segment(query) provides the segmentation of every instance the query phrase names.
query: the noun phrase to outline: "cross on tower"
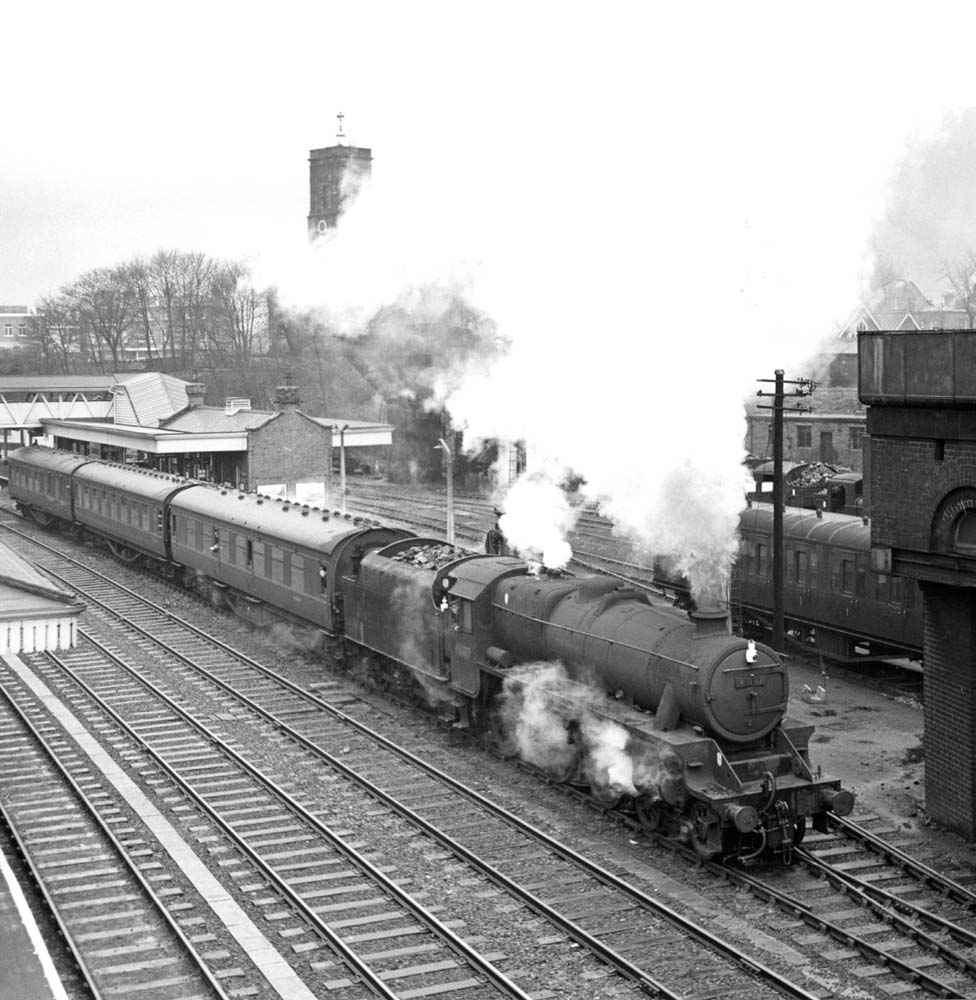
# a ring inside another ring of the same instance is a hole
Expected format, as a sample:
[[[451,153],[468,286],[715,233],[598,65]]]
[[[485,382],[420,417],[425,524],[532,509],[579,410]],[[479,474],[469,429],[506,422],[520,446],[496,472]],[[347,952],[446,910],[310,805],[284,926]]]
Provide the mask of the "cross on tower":
[[[343,131],[343,124],[344,114],[340,112],[336,115],[339,122],[339,130],[336,137],[340,144],[345,137]]]

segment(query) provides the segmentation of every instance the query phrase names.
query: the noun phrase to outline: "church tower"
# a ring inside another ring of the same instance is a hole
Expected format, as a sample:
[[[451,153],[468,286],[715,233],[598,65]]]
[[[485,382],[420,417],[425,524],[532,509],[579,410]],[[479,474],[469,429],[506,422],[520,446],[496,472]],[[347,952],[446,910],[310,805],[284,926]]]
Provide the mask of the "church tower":
[[[371,169],[371,149],[346,145],[342,124],[344,114],[338,113],[339,129],[334,146],[309,150],[310,209],[307,222],[310,242],[336,227],[344,206],[355,197],[363,180],[369,177]]]

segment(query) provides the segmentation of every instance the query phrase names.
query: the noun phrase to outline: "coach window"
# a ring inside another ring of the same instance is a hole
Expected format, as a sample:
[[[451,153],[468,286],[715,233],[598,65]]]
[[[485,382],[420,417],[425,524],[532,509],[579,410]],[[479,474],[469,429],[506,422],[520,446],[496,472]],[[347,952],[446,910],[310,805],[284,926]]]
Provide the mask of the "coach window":
[[[855,565],[853,559],[843,558],[841,562],[841,589],[843,593],[853,595],[855,592]]]
[[[966,555],[976,555],[976,510],[967,510],[959,517],[955,523],[952,544],[953,551]]]
[[[794,554],[794,575],[796,584],[800,586],[807,586],[809,582],[808,565],[808,553],[804,550],[797,549]]]
[[[254,545],[253,540],[249,539],[246,542],[246,554],[245,563],[247,568],[253,568],[254,552]]]
[[[219,552],[220,546],[220,541],[219,530],[216,528],[212,528],[212,544],[210,548],[210,552]]]
[[[321,594],[326,596],[328,592],[328,572],[327,568],[324,564],[320,564],[318,572],[319,574]]]
[[[760,543],[756,543],[754,551],[754,569],[755,575],[761,577],[767,575],[767,563],[766,546]]]
[[[875,599],[880,603],[888,603],[890,599],[890,588],[889,577],[885,574],[878,573],[875,578]]]

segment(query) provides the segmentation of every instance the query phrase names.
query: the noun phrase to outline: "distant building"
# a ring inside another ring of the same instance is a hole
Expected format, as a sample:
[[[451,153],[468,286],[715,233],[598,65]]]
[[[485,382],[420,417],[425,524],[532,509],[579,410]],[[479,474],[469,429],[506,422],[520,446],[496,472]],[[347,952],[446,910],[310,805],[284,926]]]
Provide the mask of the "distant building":
[[[371,174],[371,149],[346,145],[340,113],[337,145],[309,151],[310,208],[307,223],[309,239],[313,241],[337,226],[339,218],[344,208],[356,195],[361,185]]]
[[[29,335],[30,323],[31,318],[35,315],[33,309],[26,305],[0,305],[0,349],[9,349],[24,346]]]
[[[811,407],[811,412],[784,412],[783,452],[785,461],[795,463],[820,462],[857,471],[864,471],[866,423],[865,408],[860,404],[856,387],[840,388],[819,385],[811,395],[802,399],[803,405]],[[746,400],[747,430],[745,448],[756,459],[773,459],[771,410],[759,408],[761,404],[769,405],[769,398]]]
[[[868,300],[860,303],[840,326],[832,345],[829,376],[833,385],[857,386],[857,335],[861,332],[894,331],[947,330],[967,329],[971,325],[966,310],[961,308],[953,295],[944,296],[941,305],[934,303],[910,279],[898,278],[889,282]]]

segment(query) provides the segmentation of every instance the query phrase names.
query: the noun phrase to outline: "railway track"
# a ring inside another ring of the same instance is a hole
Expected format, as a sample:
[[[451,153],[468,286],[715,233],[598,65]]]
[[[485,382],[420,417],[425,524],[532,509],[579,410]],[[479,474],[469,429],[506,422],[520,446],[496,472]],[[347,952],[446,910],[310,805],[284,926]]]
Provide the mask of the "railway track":
[[[614,976],[658,997],[696,997],[706,981],[713,995],[747,998],[817,995],[742,950],[659,900],[653,882],[643,885],[599,866],[531,824],[320,699],[314,698],[130,593],[115,599],[115,584],[80,565],[67,570],[60,554],[41,563],[90,601],[85,649],[31,665],[66,699],[82,698],[95,726],[129,726],[127,753],[150,754],[145,773],[182,807],[201,812],[204,838],[235,836],[255,827],[272,842],[274,857],[228,844],[242,867],[238,885],[297,921],[299,901],[284,902],[274,884],[275,863],[300,864],[315,897],[337,900],[325,906],[362,931],[363,922],[386,921],[395,882],[381,901],[363,879],[404,863],[390,840],[418,838],[437,846],[425,884],[443,883],[443,870],[491,901],[491,909],[523,914],[518,922],[546,921],[539,948],[553,948],[570,939],[575,945],[578,976]],[[331,822],[320,828],[315,819],[337,811],[352,840],[370,838],[372,853],[385,856],[385,862],[355,860],[356,874],[338,875],[336,855],[350,856],[353,849]],[[325,931],[304,914],[291,947],[305,945],[314,954]],[[152,709],[150,727],[126,719],[126,706],[164,697],[167,701]],[[456,975],[458,942],[453,957],[424,963],[428,974]],[[231,816],[213,812],[220,802],[232,802]],[[320,789],[323,783],[339,793],[340,806]],[[319,855],[328,860],[322,869],[311,861]],[[234,759],[246,742],[246,761]],[[273,775],[292,775],[287,786]],[[490,972],[482,968],[477,977],[484,983]],[[413,881],[421,879],[412,856]],[[326,970],[308,967],[302,977]],[[398,947],[397,968],[406,960]]]
[[[229,1000],[221,981],[230,981],[242,970],[226,961],[229,953],[213,943],[212,935],[193,932],[201,907],[178,881],[165,872],[126,807],[91,771],[88,759],[29,693],[4,663],[0,662],[0,786],[3,790],[0,816],[72,960],[65,988],[73,993],[97,997],[137,995],[148,1000],[176,997],[207,997]]]

